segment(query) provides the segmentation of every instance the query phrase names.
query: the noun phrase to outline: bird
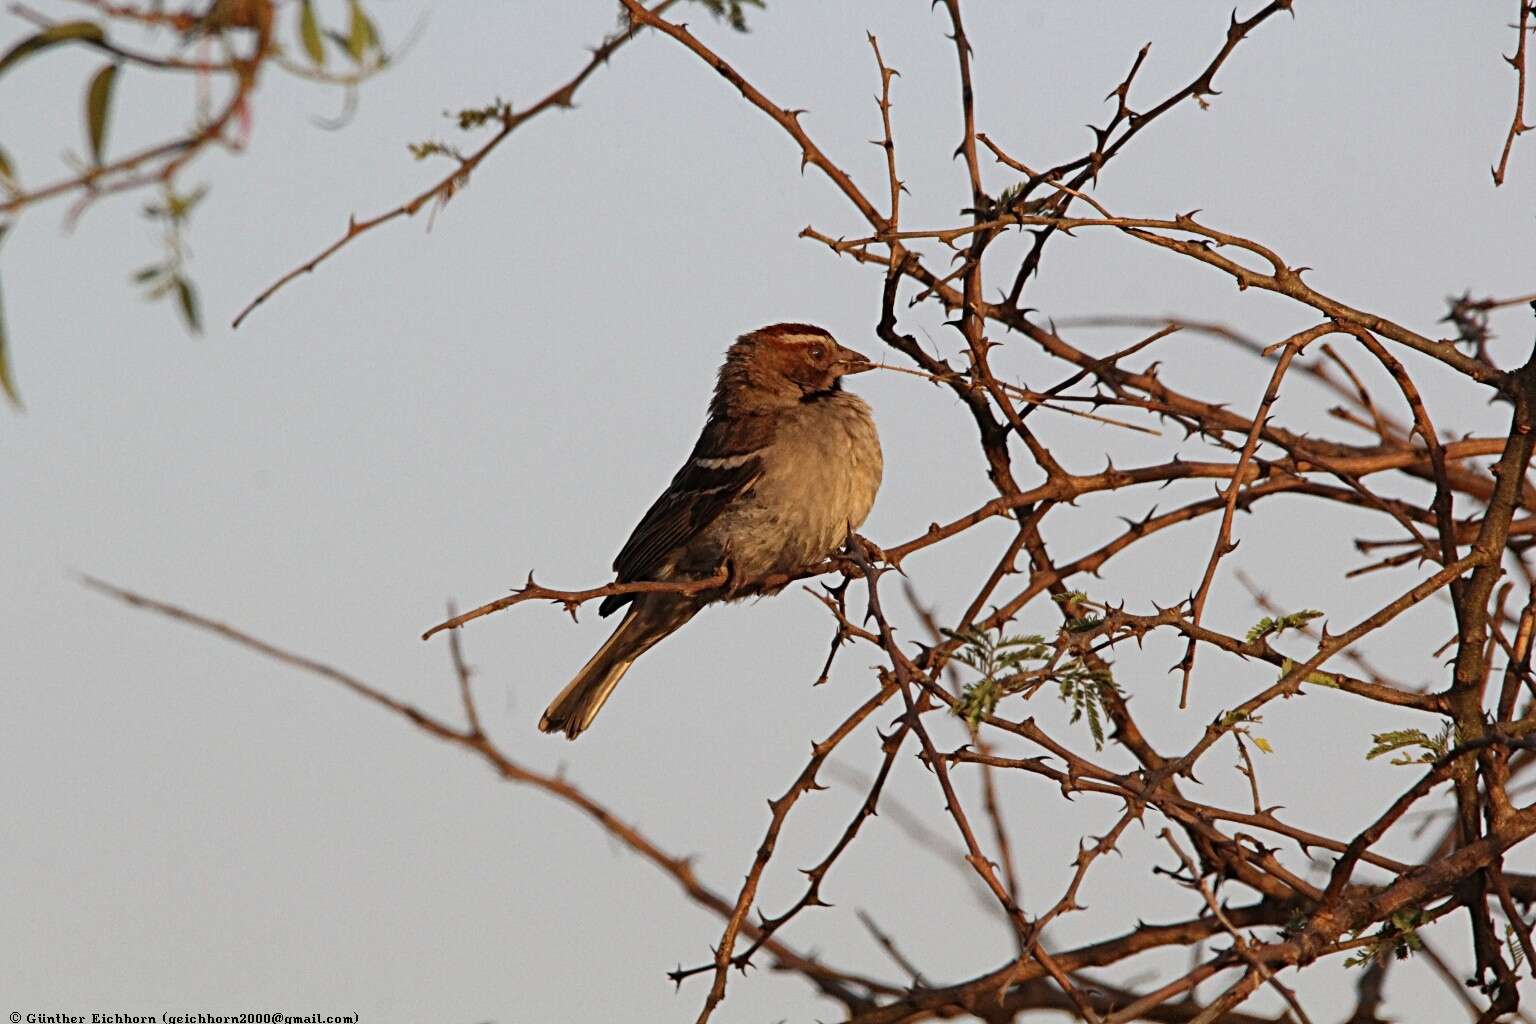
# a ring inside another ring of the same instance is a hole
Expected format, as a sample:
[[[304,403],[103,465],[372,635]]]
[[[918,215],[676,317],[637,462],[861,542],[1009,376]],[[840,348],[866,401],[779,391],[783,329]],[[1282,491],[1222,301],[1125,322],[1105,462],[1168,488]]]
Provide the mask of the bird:
[[[787,584],[767,584],[762,577],[793,574],[817,564],[853,540],[871,510],[882,479],[884,457],[868,403],[843,387],[843,378],[875,368],[867,357],[838,343],[829,331],[806,323],[777,323],[743,334],[730,346],[720,368],[704,427],[688,459],[639,522],[613,562],[617,583],[702,581],[725,575],[723,585],[694,593],[658,591],[609,595],[599,605],[601,617],[628,608],[610,637],[553,700],[539,722],[539,730],[574,739],[588,728],[634,661],[709,604],[774,593]]]

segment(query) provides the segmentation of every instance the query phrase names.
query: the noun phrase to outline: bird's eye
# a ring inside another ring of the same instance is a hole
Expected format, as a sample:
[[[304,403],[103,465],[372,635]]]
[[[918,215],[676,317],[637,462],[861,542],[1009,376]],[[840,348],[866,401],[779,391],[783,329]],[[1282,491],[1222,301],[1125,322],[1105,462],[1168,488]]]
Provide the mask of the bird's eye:
[[[825,358],[826,352],[825,346],[817,345],[812,345],[809,350],[809,354],[812,359],[816,361],[820,361]]]

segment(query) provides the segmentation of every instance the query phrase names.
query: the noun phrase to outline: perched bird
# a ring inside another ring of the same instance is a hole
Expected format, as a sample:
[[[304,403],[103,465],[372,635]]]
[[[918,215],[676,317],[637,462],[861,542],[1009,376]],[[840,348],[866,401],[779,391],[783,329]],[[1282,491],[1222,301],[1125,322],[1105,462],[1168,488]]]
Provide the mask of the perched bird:
[[[613,563],[618,582],[703,580],[727,570],[726,585],[697,593],[655,592],[608,596],[599,607],[603,617],[628,604],[629,608],[613,634],[551,703],[538,724],[543,732],[563,732],[572,739],[587,729],[624,674],[640,656],[711,603],[777,591],[759,582],[766,575],[791,573],[813,565],[839,549],[868,516],[881,480],[883,464],[877,433],[866,402],[842,388],[842,377],[873,368],[866,356],[839,345],[825,329],[805,324],[784,322],[742,335],[729,349],[719,374],[707,421],[688,460],[639,523]]]

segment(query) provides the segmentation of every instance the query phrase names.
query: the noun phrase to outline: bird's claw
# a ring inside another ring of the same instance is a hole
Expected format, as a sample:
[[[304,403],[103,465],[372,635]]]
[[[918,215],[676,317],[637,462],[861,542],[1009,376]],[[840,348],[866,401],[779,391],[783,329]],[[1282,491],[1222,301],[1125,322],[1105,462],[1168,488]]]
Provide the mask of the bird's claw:
[[[745,576],[740,573],[733,559],[727,557],[724,562],[726,577],[722,590],[724,600],[732,600],[747,581]]]
[[[861,552],[868,561],[893,564],[882,548],[867,538],[857,533],[851,533],[848,542],[849,546]]]
[[[898,561],[887,554],[879,545],[855,532],[850,533],[840,556],[853,563],[861,572],[867,568],[890,568],[902,571]]]

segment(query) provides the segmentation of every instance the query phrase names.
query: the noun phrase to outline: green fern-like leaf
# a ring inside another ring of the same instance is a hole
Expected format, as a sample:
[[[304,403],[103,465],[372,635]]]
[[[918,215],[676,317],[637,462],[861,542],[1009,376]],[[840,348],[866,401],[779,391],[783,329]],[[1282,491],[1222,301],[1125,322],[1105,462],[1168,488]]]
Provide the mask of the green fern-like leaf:
[[[987,678],[965,686],[962,691],[957,712],[972,728],[978,727],[981,721],[993,713],[1002,694],[1001,689],[993,678]]]
[[[1400,756],[1392,759],[1392,765],[1408,765],[1432,763],[1449,753],[1453,734],[1453,726],[1447,725],[1440,733],[1433,737],[1418,729],[1392,730],[1372,735],[1373,745],[1367,753],[1366,759],[1370,760],[1395,751],[1405,751]],[[1417,755],[1408,751],[1415,747],[1423,749]]]
[[[1103,703],[1110,693],[1120,693],[1118,686],[1107,673],[1089,669],[1079,661],[1071,662],[1056,675],[1061,699],[1071,707],[1070,721],[1074,724],[1080,721],[1086,721],[1097,750],[1102,750],[1106,737],[1103,721],[1108,715]]]
[[[1322,616],[1323,612],[1311,609],[1304,610],[1277,617],[1265,616],[1247,632],[1246,639],[1250,644],[1263,638],[1277,635],[1291,629],[1300,629],[1313,620]]]
[[[1001,210],[1006,210],[1017,199],[1022,195],[1028,183],[1024,181],[1018,181],[1004,188],[997,198],[997,207]]]
[[[1404,729],[1376,733],[1372,735],[1373,745],[1366,755],[1367,761],[1390,752],[1413,746],[1429,746],[1432,742],[1431,738],[1420,729]]]
[[[1053,642],[1038,634],[1005,634],[1000,631],[941,630],[944,636],[960,643],[951,656],[953,661],[973,671],[979,677],[965,684],[953,712],[975,727],[995,710],[1001,699],[1016,693],[1031,694],[1047,683],[1055,683],[1070,711],[1071,722],[1085,721],[1098,750],[1105,744],[1108,714],[1103,704],[1107,697],[1120,692],[1108,671],[1088,666],[1074,650],[1074,632],[1098,625],[1098,616],[1068,624]]]
[[[1412,907],[1394,913],[1359,951],[1353,954],[1343,962],[1346,967],[1364,966],[1391,956],[1399,960],[1405,960],[1423,948],[1423,942],[1416,929],[1425,921],[1422,908]]]

